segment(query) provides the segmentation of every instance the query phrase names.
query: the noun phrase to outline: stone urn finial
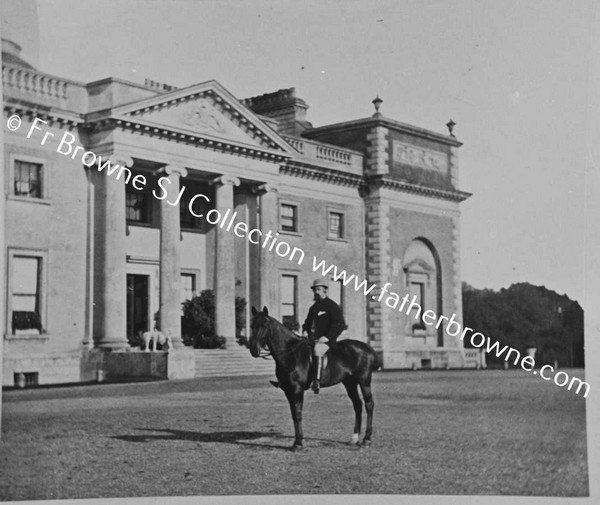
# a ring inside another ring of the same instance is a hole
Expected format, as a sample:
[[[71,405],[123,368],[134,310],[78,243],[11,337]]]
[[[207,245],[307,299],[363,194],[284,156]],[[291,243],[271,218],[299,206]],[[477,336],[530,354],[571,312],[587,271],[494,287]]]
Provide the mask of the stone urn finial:
[[[375,108],[375,111],[374,116],[378,116],[381,115],[379,111],[381,104],[384,101],[379,97],[378,93],[376,97],[376,98],[372,100],[372,102]]]

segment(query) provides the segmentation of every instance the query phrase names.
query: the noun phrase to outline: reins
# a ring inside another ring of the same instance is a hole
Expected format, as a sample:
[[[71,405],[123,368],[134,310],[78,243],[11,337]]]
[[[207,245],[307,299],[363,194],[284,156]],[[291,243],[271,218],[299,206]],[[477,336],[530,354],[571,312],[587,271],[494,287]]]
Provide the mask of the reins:
[[[258,356],[264,359],[268,359],[270,357],[277,359],[283,368],[282,358],[291,354],[295,356],[295,352],[301,345],[310,345],[308,339],[294,335],[294,336],[298,341],[292,345],[289,349],[282,351],[278,351],[274,352],[269,346],[269,351]],[[275,320],[269,319],[267,323],[269,324],[262,328],[266,332],[264,333],[268,332],[272,335],[274,331],[270,324]],[[290,369],[286,371],[293,371]]]

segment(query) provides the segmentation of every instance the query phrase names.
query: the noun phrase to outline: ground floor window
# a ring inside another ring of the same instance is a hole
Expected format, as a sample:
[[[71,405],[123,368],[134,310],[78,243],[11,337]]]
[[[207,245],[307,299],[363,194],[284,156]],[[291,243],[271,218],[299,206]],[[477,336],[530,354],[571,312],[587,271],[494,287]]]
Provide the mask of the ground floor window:
[[[345,317],[344,304],[344,289],[342,281],[337,281],[330,279],[328,294],[329,298],[336,302],[340,307]]]
[[[9,315],[10,333],[15,334],[29,333],[40,334],[43,328],[42,299],[42,257],[36,256],[22,255],[18,253],[14,253],[9,256],[10,277],[9,282],[10,289],[9,298]]]
[[[413,331],[417,329],[424,329],[426,328],[422,318],[424,311],[428,309],[424,306],[425,292],[425,284],[422,282],[410,282],[410,300],[415,302],[418,306],[413,305],[413,307],[410,316],[411,318]],[[416,312],[420,312],[418,316]]]
[[[297,276],[285,274],[281,278],[281,306],[280,310],[282,323],[287,327],[296,331],[298,327],[297,310]]]

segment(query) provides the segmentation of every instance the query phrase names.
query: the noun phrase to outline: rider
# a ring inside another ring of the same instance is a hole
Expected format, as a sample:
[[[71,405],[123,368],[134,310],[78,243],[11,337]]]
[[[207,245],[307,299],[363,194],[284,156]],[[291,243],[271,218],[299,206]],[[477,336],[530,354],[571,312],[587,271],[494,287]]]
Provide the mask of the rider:
[[[328,297],[328,281],[324,278],[320,278],[313,281],[312,288],[315,302],[310,308],[307,317],[302,327],[303,332],[303,336],[308,337],[314,342],[314,349],[313,353],[316,358],[316,366],[312,368],[315,370],[311,387],[314,393],[319,393],[323,357],[330,347],[334,347],[337,339],[342,332],[346,327],[341,309],[335,302]]]

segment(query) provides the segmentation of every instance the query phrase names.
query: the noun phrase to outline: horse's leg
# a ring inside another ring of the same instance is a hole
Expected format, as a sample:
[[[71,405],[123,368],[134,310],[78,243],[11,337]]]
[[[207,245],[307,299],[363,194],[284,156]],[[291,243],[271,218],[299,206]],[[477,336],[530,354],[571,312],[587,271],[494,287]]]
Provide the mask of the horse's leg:
[[[303,406],[303,400],[304,392],[302,388],[295,388],[285,388],[285,393],[289,403],[295,431],[295,440],[290,450],[295,451],[303,448],[302,412]]]
[[[358,444],[361,429],[362,411],[362,402],[359,395],[356,381],[353,377],[349,377],[343,381],[343,383],[346,389],[347,393],[351,400],[354,408],[355,418],[354,431],[351,440],[351,444]]]
[[[371,441],[372,431],[372,425],[374,406],[374,402],[371,389],[371,377],[369,376],[366,381],[361,381],[360,385],[367,413],[367,424],[364,438],[361,445],[370,445]]]

